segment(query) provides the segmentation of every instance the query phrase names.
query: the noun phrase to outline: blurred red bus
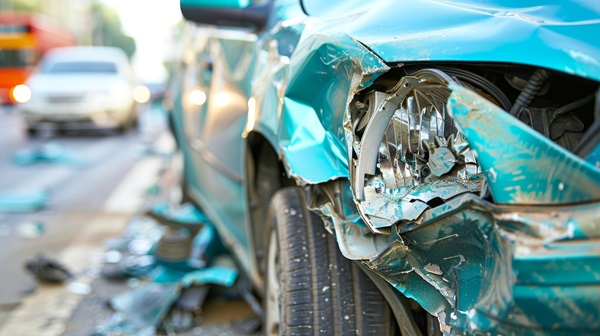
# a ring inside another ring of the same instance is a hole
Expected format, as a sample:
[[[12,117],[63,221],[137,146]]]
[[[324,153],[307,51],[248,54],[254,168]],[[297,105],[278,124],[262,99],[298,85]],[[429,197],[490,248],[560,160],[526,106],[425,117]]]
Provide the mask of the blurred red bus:
[[[7,12],[0,12],[0,104],[12,104],[16,102],[11,93],[14,87],[24,82],[43,54],[48,50],[55,47],[70,46],[76,44],[73,36],[64,30],[47,22],[44,18],[35,14]]]

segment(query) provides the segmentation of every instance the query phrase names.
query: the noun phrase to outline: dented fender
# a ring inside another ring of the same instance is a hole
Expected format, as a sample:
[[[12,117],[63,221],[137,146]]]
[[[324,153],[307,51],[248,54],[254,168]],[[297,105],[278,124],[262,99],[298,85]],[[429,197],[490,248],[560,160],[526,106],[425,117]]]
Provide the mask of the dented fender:
[[[252,117],[252,127],[247,131],[260,132],[269,140],[280,156],[289,175],[302,184],[315,184],[338,178],[347,178],[349,173],[346,147],[343,128],[344,118],[349,101],[360,88],[367,86],[381,74],[389,70],[388,66],[378,57],[359,43],[348,36],[340,33],[303,34],[310,37],[300,40],[291,58],[280,55],[275,45],[268,47],[268,60],[254,85],[256,101],[256,112]],[[308,29],[318,29],[309,25]]]

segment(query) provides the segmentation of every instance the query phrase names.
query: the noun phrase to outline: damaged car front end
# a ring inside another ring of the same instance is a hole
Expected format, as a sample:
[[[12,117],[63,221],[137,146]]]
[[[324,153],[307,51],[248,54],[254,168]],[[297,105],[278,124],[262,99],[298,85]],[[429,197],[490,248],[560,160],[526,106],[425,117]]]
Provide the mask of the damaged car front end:
[[[597,37],[591,35],[590,26],[598,27],[598,19],[579,23],[579,34],[557,36],[561,24],[547,22],[548,7],[513,9],[512,14],[490,6],[486,8],[445,3],[437,3],[448,8],[433,10],[433,16],[448,9],[492,13],[490,22],[500,17],[517,16],[513,23],[524,23],[538,38],[554,29],[554,37],[566,43],[559,52],[571,55],[570,64],[553,54],[550,40],[531,38],[528,43],[541,46],[536,52],[547,53],[547,59],[525,60],[531,55],[504,57],[498,44],[498,55],[482,55],[481,50],[463,57],[443,56],[440,47],[418,39],[400,36],[405,43],[379,41],[367,45],[381,56],[394,55],[387,64],[391,69],[351,96],[344,122],[350,181],[339,180],[319,188],[319,192],[328,196],[312,204],[324,217],[344,256],[359,261],[437,318],[443,334],[596,334],[600,328],[600,163],[598,159],[600,123]],[[425,57],[433,60],[394,58],[415,44],[436,49]],[[401,330],[410,333],[416,330],[400,326]],[[452,29],[461,30],[474,22]],[[439,39],[432,30],[427,35]],[[586,49],[585,57],[576,51]]]
[[[227,242],[231,240],[238,258],[263,296],[269,298],[267,259],[275,262],[279,255],[268,255],[276,236],[269,236],[268,201],[277,198],[276,190],[291,186],[304,188],[308,208],[319,215],[343,256],[358,263],[383,293],[403,335],[591,335],[600,332],[600,38],[600,7],[593,1],[574,1],[557,5],[538,0],[518,4],[505,0],[328,1],[306,0],[259,2],[272,7],[265,31],[260,31],[252,55],[237,69],[231,60],[224,62],[224,78],[231,76],[249,104],[243,129],[228,128],[235,135],[239,130],[243,177],[230,189],[243,196],[244,210],[215,213],[229,200],[218,194],[230,187],[225,182],[209,190],[209,175],[196,174],[200,199]],[[224,38],[205,45],[215,65],[228,44]],[[315,263],[313,257],[303,253],[293,266]],[[299,212],[284,208],[282,216],[296,216]],[[238,11],[254,19],[257,11]],[[219,67],[210,66],[213,83]],[[215,24],[206,17],[195,21]],[[226,124],[240,126],[238,118]],[[217,169],[205,171],[219,177]],[[332,286],[322,286],[322,292],[330,291]],[[316,298],[321,291],[310,288]],[[214,151],[224,157],[228,151]]]
[[[373,91],[358,98],[352,107],[348,130],[352,165],[351,176],[353,197],[361,217],[369,228],[368,234],[329,209],[338,242],[344,254],[363,263],[438,318],[443,332],[477,334],[596,333],[599,327],[600,284],[598,235],[600,231],[600,171],[596,164],[563,148],[498,105],[503,97],[493,97],[494,91],[482,95],[458,80],[458,74],[453,77],[438,69],[424,69],[404,77],[388,92]],[[372,235],[388,236],[374,245]],[[546,112],[556,114],[555,109],[549,107]]]

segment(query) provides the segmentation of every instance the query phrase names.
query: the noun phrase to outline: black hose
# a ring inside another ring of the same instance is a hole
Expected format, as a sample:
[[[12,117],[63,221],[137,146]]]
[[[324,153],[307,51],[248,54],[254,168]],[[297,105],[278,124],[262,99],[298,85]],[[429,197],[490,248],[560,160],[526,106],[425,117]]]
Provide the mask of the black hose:
[[[595,94],[591,94],[583,98],[563,106],[555,110],[554,114],[555,116],[569,112],[575,109],[585,105],[593,101],[595,97]]]
[[[528,82],[519,95],[510,111],[511,115],[515,116],[518,115],[521,109],[528,107],[531,102],[535,97],[545,82],[550,76],[550,74],[547,70],[541,69],[537,69],[530,78]]]
[[[500,89],[493,83],[489,80],[484,77],[469,71],[458,68],[454,68],[440,67],[440,69],[450,76],[460,80],[476,86],[483,90],[490,95],[497,101],[501,108],[507,111],[510,110],[512,105],[511,102],[501,89]]]

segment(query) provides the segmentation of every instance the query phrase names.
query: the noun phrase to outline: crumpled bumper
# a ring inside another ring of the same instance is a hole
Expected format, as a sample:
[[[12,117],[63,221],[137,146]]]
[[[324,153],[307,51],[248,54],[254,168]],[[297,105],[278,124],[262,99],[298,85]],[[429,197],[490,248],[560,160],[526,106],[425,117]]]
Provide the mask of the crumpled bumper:
[[[459,86],[450,86],[449,111],[477,155],[479,164],[491,192],[492,202],[470,193],[460,194],[424,211],[417,221],[393,223],[386,232],[372,233],[362,220],[328,204],[320,209],[328,218],[342,252],[348,258],[360,261],[381,276],[406,296],[415,300],[430,313],[438,317],[443,332],[448,335],[460,334],[577,335],[597,334],[600,329],[600,167],[595,157],[581,158],[562,148],[474,92]],[[342,203],[347,202],[346,209],[351,209],[352,193],[346,186],[341,186]]]
[[[426,212],[422,224],[406,227],[398,232],[394,243],[376,257],[365,263],[407,296],[414,299],[439,318],[441,323],[469,333],[533,334],[544,332],[591,334],[600,329],[600,219],[600,203],[571,206],[498,206],[482,201],[474,195],[465,195]]]

